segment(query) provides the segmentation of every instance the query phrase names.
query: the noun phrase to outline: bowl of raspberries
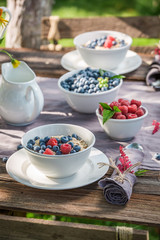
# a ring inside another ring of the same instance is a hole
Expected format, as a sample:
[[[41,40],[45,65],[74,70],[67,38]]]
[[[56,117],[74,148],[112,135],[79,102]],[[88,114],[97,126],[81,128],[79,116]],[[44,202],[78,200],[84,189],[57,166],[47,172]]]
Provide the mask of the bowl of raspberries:
[[[79,35],[74,38],[74,43],[76,47],[82,58],[89,66],[97,68],[101,68],[105,70],[113,69],[117,68],[117,66],[121,64],[125,57],[132,43],[132,39],[130,36],[120,32],[114,31],[93,31],[91,32],[86,32]]]
[[[121,98],[116,101],[114,101],[109,104],[105,102],[106,103],[101,103],[100,102],[99,107],[96,111],[96,114],[98,118],[100,125],[110,138],[120,141],[126,141],[130,140],[135,137],[138,132],[141,128],[145,118],[148,114],[148,109],[143,106],[142,105],[141,101],[134,99],[130,100]]]
[[[40,171],[44,174],[49,177],[58,178],[62,178],[70,176],[74,174],[81,168],[88,158],[92,148],[95,142],[95,137],[93,133],[87,129],[77,125],[67,124],[48,124],[50,125],[45,125],[34,128],[25,133],[21,141],[24,148],[25,149],[29,159],[34,166]]]

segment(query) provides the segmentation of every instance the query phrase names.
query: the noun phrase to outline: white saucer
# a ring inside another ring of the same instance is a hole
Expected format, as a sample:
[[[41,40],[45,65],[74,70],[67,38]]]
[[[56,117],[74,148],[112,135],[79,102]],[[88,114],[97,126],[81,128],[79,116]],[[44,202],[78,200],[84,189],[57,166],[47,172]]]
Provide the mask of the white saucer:
[[[88,159],[81,169],[75,174],[69,177],[61,179],[55,179],[46,177],[46,176],[35,168],[31,163],[26,154],[25,149],[22,149],[14,153],[8,160],[6,165],[6,169],[9,175],[15,180],[23,184],[34,188],[50,190],[60,190],[71,189],[81,187],[92,183],[98,180],[103,176],[104,176],[108,169],[107,165],[101,168],[96,164],[99,162],[109,163],[109,161],[106,155],[99,150],[95,148],[92,148],[91,153]]]
[[[142,63],[142,59],[141,58],[136,52],[129,50],[124,60],[119,66],[118,68],[112,69],[112,71],[118,74],[124,74],[132,71],[137,69]],[[83,69],[89,66],[86,64],[77,50],[75,50],[68,53],[64,54],[61,60],[61,63],[62,67],[69,71]],[[108,69],[103,69],[106,70],[110,70]]]

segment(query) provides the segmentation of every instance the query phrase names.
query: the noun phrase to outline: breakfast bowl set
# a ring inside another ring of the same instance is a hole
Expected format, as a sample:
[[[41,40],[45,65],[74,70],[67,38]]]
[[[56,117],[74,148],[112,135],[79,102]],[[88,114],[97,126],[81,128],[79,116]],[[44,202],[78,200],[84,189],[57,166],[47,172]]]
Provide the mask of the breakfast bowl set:
[[[129,50],[132,43],[132,38],[125,34],[113,31],[95,31],[81,34],[74,38],[74,43],[77,50],[66,54],[62,58],[61,63],[69,72],[60,77],[58,81],[58,87],[70,107],[77,112],[85,114],[96,114],[100,129],[102,128],[109,138],[116,141],[128,141],[134,138],[142,126],[144,120],[148,113],[147,109],[142,105],[141,101],[133,99],[118,99],[117,97],[121,87],[123,86],[123,74],[139,67],[141,63],[140,57],[135,55]],[[55,124],[43,125],[32,129],[25,133],[21,141],[23,149],[19,150],[19,163],[16,167],[16,152],[9,159],[6,166],[8,173],[16,180],[26,185],[37,188],[51,190],[58,190],[69,189],[86,185],[98,180],[107,172],[109,160],[105,154],[94,147],[95,141],[95,137],[93,133],[86,128],[77,125],[57,123]],[[126,71],[123,65],[126,60],[127,63],[129,58],[137,63],[127,67]],[[24,172],[22,171],[24,163],[20,155],[25,156],[28,171]],[[100,169],[98,165],[99,160],[107,165]],[[31,90],[30,97],[36,98],[36,93]],[[79,60],[82,64],[76,66]],[[68,59],[73,61],[69,63]]]

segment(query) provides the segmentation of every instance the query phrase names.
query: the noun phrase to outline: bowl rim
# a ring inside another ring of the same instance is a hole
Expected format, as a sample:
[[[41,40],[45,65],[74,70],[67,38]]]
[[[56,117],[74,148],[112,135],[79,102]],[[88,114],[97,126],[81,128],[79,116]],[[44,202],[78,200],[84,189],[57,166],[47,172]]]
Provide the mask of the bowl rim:
[[[39,126],[31,129],[24,134],[21,139],[21,143],[25,150],[29,152],[33,155],[34,155],[45,158],[49,158],[53,159],[58,157],[59,158],[67,158],[67,156],[76,156],[76,155],[81,153],[87,151],[94,146],[96,139],[94,134],[88,129],[79,125],[72,124],[58,123],[56,124],[48,124]],[[30,132],[36,129],[40,129],[42,127],[46,127],[48,126],[49,127],[54,125],[55,127],[56,125],[61,126],[59,125],[73,126],[80,127],[82,130],[82,128],[86,130],[90,133],[91,133],[91,134],[93,138],[92,143],[85,149],[81,151],[77,152],[72,155],[68,154],[56,155],[47,155],[36,152],[35,152],[32,150],[26,147],[23,141],[24,136]]]
[[[94,93],[90,94],[86,93],[77,93],[72,91],[66,90],[62,87],[60,83],[65,80],[67,79],[67,77],[65,78],[63,77],[70,75],[72,73],[71,77],[73,75],[75,74],[73,73],[77,73],[82,70],[86,70],[84,69],[81,69],[77,70],[73,70],[69,72],[66,73],[59,78],[58,82],[58,86],[60,89],[61,90],[65,93],[69,93],[69,94],[77,96],[81,96],[84,97],[82,96],[88,97],[95,96],[104,95],[104,94],[113,92],[119,88],[120,88],[123,82],[123,80],[121,77],[120,82],[116,87],[115,87],[109,90],[98,93]],[[116,75],[117,75],[117,74],[109,70],[104,70],[110,72]],[[62,79],[63,78],[65,79]]]
[[[132,37],[127,34],[121,32],[109,30],[100,30],[96,31],[91,31],[82,33],[76,36],[73,40],[74,45],[81,49],[85,49],[87,51],[96,51],[98,53],[102,53],[104,50],[104,52],[119,51],[126,48],[130,47],[133,41]],[[102,50],[97,49],[93,49],[84,47],[84,46],[77,43],[76,42],[78,38],[84,35],[88,34],[101,33],[99,32],[104,32],[104,34],[107,33],[120,34],[125,35],[128,39],[129,37],[129,43],[126,45],[122,47],[109,49],[100,49]]]
[[[131,122],[135,122],[144,118],[148,115],[148,111],[147,108],[142,105],[141,108],[145,110],[145,114],[139,117],[131,119],[122,119],[120,122],[120,119],[114,119],[110,118],[106,123],[109,121],[110,122],[119,122],[120,124],[123,123],[121,124],[128,122],[126,123]],[[97,107],[96,112],[97,117],[101,119],[102,121],[103,119],[103,118],[101,114],[99,114],[99,107],[98,109]]]

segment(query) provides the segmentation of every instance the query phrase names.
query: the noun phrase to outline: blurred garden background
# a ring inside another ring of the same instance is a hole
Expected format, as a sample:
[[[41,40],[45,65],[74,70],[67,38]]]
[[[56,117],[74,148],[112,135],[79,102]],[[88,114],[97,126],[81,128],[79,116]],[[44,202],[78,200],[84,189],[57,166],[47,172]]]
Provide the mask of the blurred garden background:
[[[123,0],[120,1],[116,0],[93,0],[89,1],[83,0],[53,0],[52,9],[52,15],[56,15],[62,18],[86,17],[97,16],[121,16],[125,17],[132,16],[160,16],[160,0],[131,0],[133,1]],[[156,43],[158,43],[158,39],[146,39],[143,38],[139,39],[133,39],[133,46],[155,46]],[[73,47],[73,39],[63,39],[59,41],[61,45],[65,47]],[[0,6],[7,6],[7,0],[0,0]],[[0,46],[3,47],[6,45],[4,40]],[[104,28],[105,30],[105,25]]]
[[[119,1],[117,0],[92,0],[88,1],[84,0],[53,0],[52,15],[57,15],[63,18],[85,17],[98,16],[121,16],[125,17],[132,16],[160,16],[160,0],[130,0],[132,1],[124,0]],[[132,224],[128,224],[112,222],[108,222],[104,221],[74,218],[67,217],[61,216],[41,215],[39,214],[27,213],[27,217],[36,218],[41,218],[51,220],[55,220],[84,223],[101,225],[112,226],[117,226],[115,225],[124,226],[130,226],[137,229],[145,229],[149,230],[150,234],[150,240],[159,240],[158,229],[150,227],[136,225]],[[154,46],[160,40],[156,39],[134,39],[133,44],[135,46]],[[60,43],[64,46],[73,46],[73,42],[72,39],[62,39]],[[7,0],[0,0],[0,6],[7,6]],[[0,46],[1,47],[5,47],[5,38]],[[104,25],[104,29],[106,29]]]

